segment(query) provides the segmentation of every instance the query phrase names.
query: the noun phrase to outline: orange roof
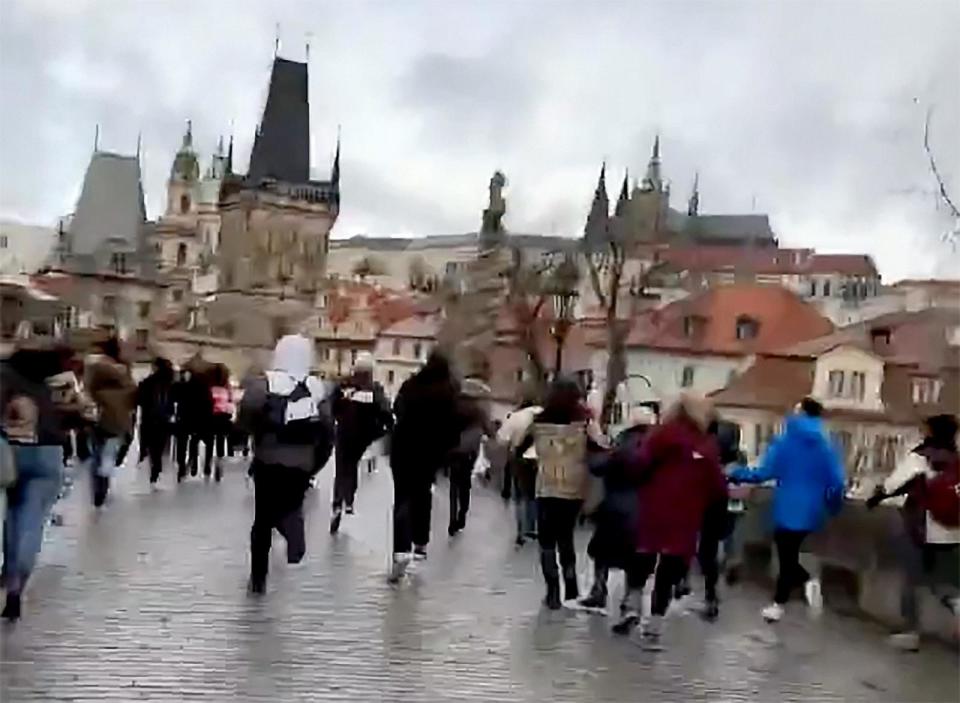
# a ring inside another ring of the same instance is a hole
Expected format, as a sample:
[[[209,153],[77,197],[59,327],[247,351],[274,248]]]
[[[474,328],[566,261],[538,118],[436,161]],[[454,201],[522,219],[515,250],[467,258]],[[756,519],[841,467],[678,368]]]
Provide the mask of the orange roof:
[[[672,303],[661,309],[648,311],[634,319],[634,326],[627,340],[627,347],[643,347],[699,354],[740,355],[770,352],[804,340],[828,334],[833,331],[833,325],[813,307],[785,288],[752,284],[736,284],[714,287],[700,294]],[[743,339],[737,339],[738,323],[742,320],[752,320],[757,324],[755,337]]]
[[[421,339],[435,339],[439,330],[441,319],[438,314],[414,314],[395,323],[381,331],[381,336],[398,337],[407,337]]]

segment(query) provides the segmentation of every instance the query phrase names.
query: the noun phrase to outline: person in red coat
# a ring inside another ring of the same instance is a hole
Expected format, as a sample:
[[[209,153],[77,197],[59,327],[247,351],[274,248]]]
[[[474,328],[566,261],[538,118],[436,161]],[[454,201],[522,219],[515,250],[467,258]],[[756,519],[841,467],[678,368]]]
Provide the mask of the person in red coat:
[[[643,645],[651,649],[659,648],[663,618],[669,604],[674,587],[682,577],[697,548],[698,536],[707,506],[725,498],[727,490],[719,459],[719,449],[715,439],[706,431],[713,412],[709,402],[700,396],[685,393],[668,415],[665,423],[653,430],[630,461],[629,469],[637,483],[638,515],[636,525],[636,555],[627,575],[628,607],[614,629],[616,634],[629,634],[640,621],[642,591],[649,576],[656,573],[650,619],[642,630]]]

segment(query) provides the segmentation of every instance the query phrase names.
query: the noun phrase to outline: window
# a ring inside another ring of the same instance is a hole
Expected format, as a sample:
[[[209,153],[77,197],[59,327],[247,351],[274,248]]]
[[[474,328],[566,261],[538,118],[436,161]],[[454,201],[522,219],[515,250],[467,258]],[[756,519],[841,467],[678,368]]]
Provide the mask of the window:
[[[865,372],[855,371],[851,375],[851,380],[849,392],[851,398],[862,401],[865,395]]]
[[[693,386],[694,380],[694,376],[695,370],[693,366],[686,366],[682,368],[681,385],[682,387],[687,388]]]
[[[148,301],[138,301],[138,307],[139,315],[141,319],[146,319],[150,317],[151,303]]]
[[[741,316],[737,318],[735,331],[737,340],[744,340],[753,339],[757,337],[760,322],[748,316]]]
[[[0,235],[0,249],[7,249],[8,247],[8,236],[6,235]]]
[[[136,348],[141,350],[147,348],[148,342],[148,330],[146,329],[140,328],[135,331],[135,340]]]
[[[810,297],[816,297],[817,293],[817,282],[815,279],[810,281],[809,294]]]
[[[939,379],[923,377],[918,377],[913,379],[912,386],[912,395],[914,404],[926,404],[939,402],[939,398],[942,387],[942,381]]]
[[[830,297],[831,293],[831,283],[829,279],[823,282],[823,297]]]
[[[191,203],[190,202],[190,197],[185,194],[180,197],[180,207],[181,213],[186,214],[189,212]]]
[[[393,385],[395,382],[395,371],[393,370],[388,370],[387,375],[387,381],[388,385]]]
[[[116,313],[116,297],[111,295],[103,296],[102,305],[102,312],[104,316],[113,317]]]
[[[516,382],[518,383],[522,383],[524,379],[524,373],[523,368],[518,368],[515,374]]]
[[[171,292],[172,300],[175,302],[181,302],[183,298],[183,289],[173,289]]]
[[[401,355],[401,342],[398,338],[393,341],[393,354],[395,357]]]
[[[413,355],[415,359],[421,358],[422,346],[420,342],[415,342],[413,349]]]
[[[838,398],[843,396],[844,388],[844,379],[845,373],[841,370],[831,370],[828,375],[829,397],[834,398]]]
[[[126,273],[126,257],[124,253],[114,252],[111,256],[110,268],[116,273],[121,274]]]
[[[350,349],[350,356],[351,366],[355,365],[358,353],[358,349]]]
[[[180,243],[177,248],[176,261],[176,266],[181,267],[186,264],[187,256],[187,245],[184,243]]]
[[[694,320],[692,316],[688,316],[684,318],[683,323],[684,335],[687,337],[692,337],[694,333],[695,329],[695,324]]]

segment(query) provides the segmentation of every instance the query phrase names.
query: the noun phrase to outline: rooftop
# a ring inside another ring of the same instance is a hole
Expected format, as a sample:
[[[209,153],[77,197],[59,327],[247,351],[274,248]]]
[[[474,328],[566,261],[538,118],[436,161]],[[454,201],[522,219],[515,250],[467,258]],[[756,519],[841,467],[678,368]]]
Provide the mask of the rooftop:
[[[706,291],[670,304],[661,309],[648,311],[638,317],[627,341],[628,347],[642,347],[700,354],[741,355],[769,352],[803,340],[824,335],[833,330],[833,325],[812,306],[782,287],[751,284],[734,284],[714,287]]]

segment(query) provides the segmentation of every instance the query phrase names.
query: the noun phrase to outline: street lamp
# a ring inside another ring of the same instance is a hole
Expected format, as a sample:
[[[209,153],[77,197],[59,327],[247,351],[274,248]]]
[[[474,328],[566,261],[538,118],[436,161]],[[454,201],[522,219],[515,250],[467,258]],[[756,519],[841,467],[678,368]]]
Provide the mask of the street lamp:
[[[574,321],[575,302],[579,294],[575,289],[559,290],[552,293],[555,316],[551,331],[556,345],[555,353],[554,378],[558,377],[562,370],[562,360],[563,348],[570,329]]]

